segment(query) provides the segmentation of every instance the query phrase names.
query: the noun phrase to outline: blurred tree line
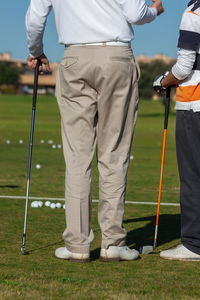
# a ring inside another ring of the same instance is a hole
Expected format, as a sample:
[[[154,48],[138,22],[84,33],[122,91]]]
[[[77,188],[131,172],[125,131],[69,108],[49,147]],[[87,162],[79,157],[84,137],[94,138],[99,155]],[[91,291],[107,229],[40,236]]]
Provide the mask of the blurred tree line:
[[[142,63],[144,62],[139,63],[140,68],[141,70],[141,74],[139,82],[139,87],[140,97],[143,99],[152,99],[152,98],[155,93],[152,87],[153,82],[155,77],[159,74],[164,74],[167,70],[169,71],[173,65],[175,63],[167,64],[160,60],[154,60],[154,61],[147,63]]]
[[[3,61],[1,62],[0,63],[0,85],[17,85],[19,81],[20,71],[20,69],[18,67],[14,66],[7,62]]]
[[[166,70],[170,70],[173,64],[174,63],[168,64],[167,64],[161,60],[154,60],[154,61],[146,63],[145,62],[141,62],[139,63],[141,71],[141,74],[139,82],[139,87],[140,97],[143,99],[152,99],[152,98],[155,93],[152,87],[152,84],[155,77],[159,74],[164,74]],[[2,92],[15,92],[19,82],[20,76],[20,74],[22,70],[16,66],[5,61],[0,61],[0,90],[2,90]],[[5,86],[7,86],[5,91],[3,91],[2,87],[3,85],[5,90]]]

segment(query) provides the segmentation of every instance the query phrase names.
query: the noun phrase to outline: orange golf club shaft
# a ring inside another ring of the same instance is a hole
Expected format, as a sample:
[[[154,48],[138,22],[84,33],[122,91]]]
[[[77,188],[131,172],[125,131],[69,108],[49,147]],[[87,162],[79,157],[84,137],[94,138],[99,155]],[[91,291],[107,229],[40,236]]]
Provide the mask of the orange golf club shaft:
[[[164,163],[165,153],[166,139],[167,133],[167,129],[164,129],[163,136],[163,145],[162,150],[161,167],[160,181],[159,185],[158,200],[157,208],[156,221],[155,227],[154,244],[154,249],[156,246],[157,242],[158,226],[159,221],[160,205],[161,197],[162,187],[163,175]]]
[[[162,188],[163,174],[164,166],[165,152],[166,142],[167,132],[168,120],[170,101],[170,94],[171,90],[169,87],[166,92],[166,96],[165,111],[164,129],[163,136],[162,154],[161,161],[161,168],[160,179],[158,196],[157,211],[156,218],[155,229],[154,240],[153,249],[155,249],[157,245],[158,228],[159,218],[160,208],[161,196]]]

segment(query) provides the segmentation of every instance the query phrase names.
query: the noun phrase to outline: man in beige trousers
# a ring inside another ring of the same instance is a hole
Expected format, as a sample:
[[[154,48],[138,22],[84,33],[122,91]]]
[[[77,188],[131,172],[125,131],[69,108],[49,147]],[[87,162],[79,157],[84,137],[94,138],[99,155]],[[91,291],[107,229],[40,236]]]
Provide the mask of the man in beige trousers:
[[[26,17],[26,28],[29,51],[28,63],[30,67],[35,68],[38,58],[50,71],[49,62],[43,52],[42,39],[47,17],[53,7],[54,10],[59,42],[65,45],[64,56],[60,65],[57,78],[56,94],[61,116],[63,146],[66,165],[66,182],[65,186],[66,208],[66,220],[67,226],[63,235],[65,247],[57,248],[54,255],[58,258],[83,262],[89,261],[90,255],[90,247],[94,236],[90,226],[91,214],[91,166],[95,148],[97,152],[97,156],[99,175],[99,199],[98,218],[102,234],[101,259],[105,261],[120,260],[133,260],[138,258],[139,252],[126,246],[126,232],[123,226],[123,220],[127,172],[138,106],[138,88],[139,70],[129,43],[133,39],[134,34],[131,24],[144,24],[152,21],[164,11],[160,0],[153,0],[152,5],[147,6],[145,0],[35,0],[31,1]]]

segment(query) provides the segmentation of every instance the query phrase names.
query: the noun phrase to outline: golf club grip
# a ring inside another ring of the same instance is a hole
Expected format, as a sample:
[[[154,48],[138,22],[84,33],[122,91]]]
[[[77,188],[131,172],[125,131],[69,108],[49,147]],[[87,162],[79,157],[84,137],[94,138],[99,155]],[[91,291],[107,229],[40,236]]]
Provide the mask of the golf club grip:
[[[37,95],[38,83],[39,67],[41,64],[39,60],[38,60],[37,64],[34,70],[34,80],[33,95],[33,101],[32,108],[35,109],[36,109],[36,103]]]
[[[166,91],[165,107],[165,116],[164,125],[164,129],[167,129],[168,125],[169,107],[170,109],[170,101],[171,87],[168,87]]]

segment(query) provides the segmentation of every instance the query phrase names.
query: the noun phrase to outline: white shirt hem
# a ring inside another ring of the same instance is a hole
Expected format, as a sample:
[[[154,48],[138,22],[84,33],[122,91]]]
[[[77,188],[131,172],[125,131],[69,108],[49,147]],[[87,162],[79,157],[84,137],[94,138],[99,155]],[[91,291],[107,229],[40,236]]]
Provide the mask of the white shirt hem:
[[[176,101],[175,108],[175,110],[186,110],[188,111],[193,110],[195,112],[199,112],[200,110],[200,100],[195,100],[197,101],[186,102]]]

